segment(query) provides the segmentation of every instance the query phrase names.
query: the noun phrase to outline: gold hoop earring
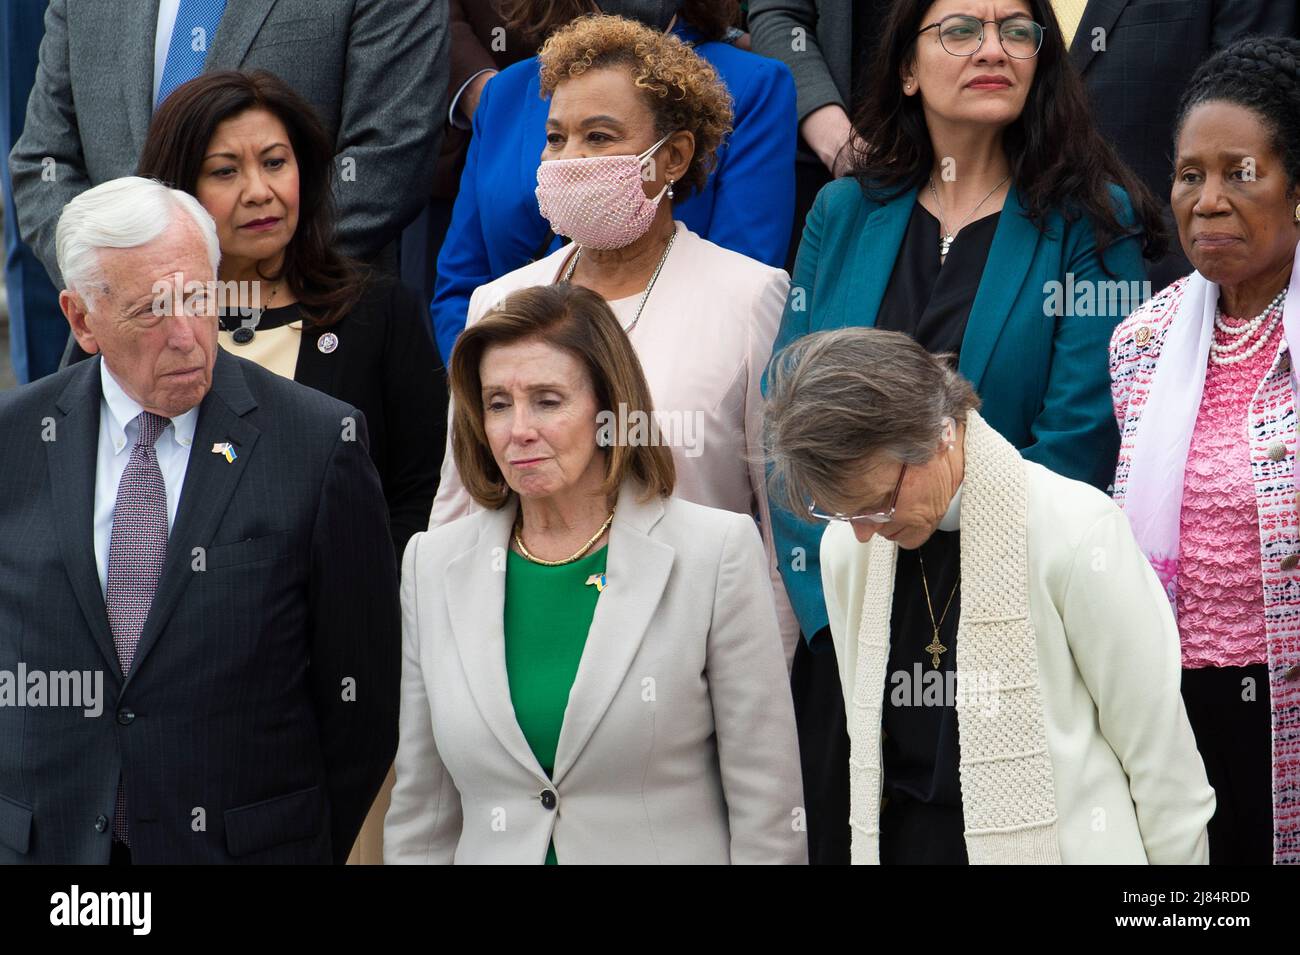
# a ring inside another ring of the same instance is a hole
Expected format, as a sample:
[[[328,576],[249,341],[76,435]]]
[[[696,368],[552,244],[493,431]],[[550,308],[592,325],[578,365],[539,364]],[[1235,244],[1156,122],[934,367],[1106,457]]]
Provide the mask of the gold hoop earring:
[[[1295,221],[1300,222],[1300,203],[1298,203],[1295,209],[1294,215]]]

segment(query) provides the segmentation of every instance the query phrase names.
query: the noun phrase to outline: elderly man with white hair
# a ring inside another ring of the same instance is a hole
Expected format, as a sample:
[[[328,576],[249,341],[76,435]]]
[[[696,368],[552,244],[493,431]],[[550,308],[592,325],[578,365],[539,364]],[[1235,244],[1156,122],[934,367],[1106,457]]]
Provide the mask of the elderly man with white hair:
[[[57,253],[66,285],[59,300],[79,345],[96,357],[0,397],[0,764],[0,863],[324,863],[344,861],[395,752],[399,669],[398,579],[380,483],[366,449],[366,426],[360,411],[218,350],[215,303],[218,243],[213,221],[192,196],[134,176],[103,183],[68,202],[57,228]]]

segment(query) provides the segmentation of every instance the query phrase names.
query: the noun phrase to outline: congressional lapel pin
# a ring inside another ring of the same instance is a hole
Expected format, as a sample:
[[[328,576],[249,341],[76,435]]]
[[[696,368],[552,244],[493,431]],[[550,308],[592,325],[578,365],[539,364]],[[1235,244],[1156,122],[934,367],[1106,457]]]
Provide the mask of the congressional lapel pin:
[[[219,442],[212,445],[211,453],[222,455],[228,463],[232,463],[237,459],[237,454],[230,442]]]
[[[339,344],[338,336],[332,332],[326,332],[319,337],[317,344],[318,350],[324,354],[330,354],[336,350]]]
[[[603,592],[607,585],[607,578],[605,573],[591,575],[586,581],[586,585],[593,585],[596,587],[598,594]]]

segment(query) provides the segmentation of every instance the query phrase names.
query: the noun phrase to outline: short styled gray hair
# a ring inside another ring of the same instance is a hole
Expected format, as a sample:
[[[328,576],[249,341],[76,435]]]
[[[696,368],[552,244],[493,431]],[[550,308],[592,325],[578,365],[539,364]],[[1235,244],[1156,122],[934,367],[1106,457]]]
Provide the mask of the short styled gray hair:
[[[772,361],[764,417],[764,445],[771,470],[769,477],[773,497],[798,517],[808,519],[806,507],[809,500],[832,501],[848,476],[865,461],[882,454],[915,466],[929,461],[936,452],[946,417],[963,424],[969,412],[981,404],[971,384],[947,363],[948,356],[933,355],[904,333],[857,327],[807,334],[780,352]]]
[[[55,241],[58,266],[66,288],[85,297],[91,290],[102,294],[106,289],[97,253],[104,248],[135,248],[156,239],[175,221],[178,210],[185,212],[198,228],[204,240],[214,277],[220,260],[220,248],[215,225],[211,217],[195,197],[150,179],[128,176],[104,182],[76,196],[65,205],[58,222]]]

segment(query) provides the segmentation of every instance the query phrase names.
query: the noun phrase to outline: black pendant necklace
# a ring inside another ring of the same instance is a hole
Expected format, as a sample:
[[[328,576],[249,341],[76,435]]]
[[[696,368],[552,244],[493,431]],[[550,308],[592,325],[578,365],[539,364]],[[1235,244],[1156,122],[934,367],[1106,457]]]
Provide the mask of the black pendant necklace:
[[[238,345],[246,345],[254,340],[256,330],[265,311],[269,309],[279,289],[281,283],[277,283],[268,300],[267,305],[255,311],[250,322],[244,322],[232,331],[232,341]]]

